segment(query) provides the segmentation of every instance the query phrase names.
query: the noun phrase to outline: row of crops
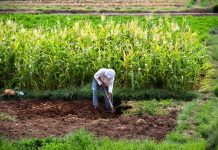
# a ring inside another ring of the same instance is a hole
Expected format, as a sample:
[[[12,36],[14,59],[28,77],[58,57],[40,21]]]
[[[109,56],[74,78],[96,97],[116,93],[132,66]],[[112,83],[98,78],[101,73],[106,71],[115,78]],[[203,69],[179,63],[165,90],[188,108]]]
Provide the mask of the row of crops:
[[[100,67],[113,68],[116,72],[116,86],[136,88],[148,88],[152,87],[170,89],[192,89],[198,81],[199,77],[204,71],[207,65],[207,55],[205,46],[199,39],[198,34],[192,31],[184,19],[179,25],[168,17],[162,17],[157,21],[153,21],[153,17],[148,17],[141,23],[137,19],[122,23],[116,23],[112,20],[107,20],[102,16],[101,22],[97,25],[91,21],[77,21],[68,27],[58,24],[52,27],[41,28],[37,27],[28,29],[17,23],[9,19],[5,21],[0,21],[0,86],[7,87],[15,87],[33,89],[52,89],[82,86],[91,82],[94,74]]]

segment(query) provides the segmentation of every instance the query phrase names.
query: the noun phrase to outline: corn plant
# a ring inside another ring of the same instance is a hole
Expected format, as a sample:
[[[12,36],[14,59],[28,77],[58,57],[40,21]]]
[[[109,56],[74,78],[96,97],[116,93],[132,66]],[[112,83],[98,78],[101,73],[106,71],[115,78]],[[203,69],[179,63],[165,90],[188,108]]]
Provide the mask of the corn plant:
[[[199,77],[205,70],[207,60],[207,56],[205,44],[200,41],[198,35],[190,29],[185,20],[180,26],[167,16],[161,17],[158,21],[148,16],[142,23],[136,19],[125,23],[120,22],[116,24],[113,20],[105,21],[104,16],[100,24],[95,25],[92,21],[79,21],[68,27],[64,26],[57,22],[56,26],[44,28],[40,27],[28,29],[8,19],[6,22],[0,21],[0,86],[14,87],[34,89],[55,89],[82,86],[92,81],[93,75],[101,67],[112,68],[116,71],[116,86],[129,87],[133,89],[140,88],[151,88],[151,87],[177,90],[180,89],[191,89],[197,84]]]

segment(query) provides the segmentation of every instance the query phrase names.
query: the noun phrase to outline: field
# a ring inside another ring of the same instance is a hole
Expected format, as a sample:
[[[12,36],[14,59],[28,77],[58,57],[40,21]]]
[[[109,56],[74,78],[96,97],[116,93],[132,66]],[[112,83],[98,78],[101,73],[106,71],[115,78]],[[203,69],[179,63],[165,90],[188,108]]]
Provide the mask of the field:
[[[123,138],[131,139],[135,138],[139,139],[143,139],[147,137],[158,140],[162,140],[165,136],[168,133],[175,127],[176,123],[175,121],[176,117],[176,109],[171,109],[168,115],[159,115],[155,116],[146,114],[142,116],[133,116],[121,115],[121,110],[117,111],[113,114],[105,113],[103,105],[101,107],[99,111],[95,111],[92,107],[91,101],[86,100],[80,101],[67,102],[61,101],[55,101],[53,102],[49,101],[41,102],[33,101],[29,101],[25,100],[20,102],[1,102],[1,111],[12,115],[16,117],[14,121],[6,121],[2,123],[0,129],[3,135],[9,136],[11,138],[16,139],[36,137],[45,137],[53,135],[56,136],[63,136],[68,133],[75,131],[81,128],[84,128],[91,132],[92,132],[99,136],[106,136],[112,138],[118,139]]]
[[[39,10],[37,11],[44,10],[80,10],[81,12],[86,11],[94,11],[92,10],[99,11],[130,11],[128,12],[135,11],[140,11],[147,10],[150,8],[156,9],[157,7],[167,9],[178,8],[182,7],[184,8],[188,1],[186,0],[181,1],[175,0],[165,1],[167,0],[160,0],[156,1],[150,0],[141,0],[129,1],[131,0],[123,1],[114,1],[116,0],[110,1],[111,2],[105,0],[101,1],[92,1],[88,0],[78,1],[69,0],[67,1],[16,1],[2,1],[0,2],[2,10],[3,9],[11,8],[16,9],[26,9]]]
[[[2,0],[0,3],[0,13],[10,12],[15,13],[21,13],[19,12],[26,13],[66,13],[124,13],[122,12],[131,13],[142,13],[142,12],[146,13],[151,12],[149,13],[156,12],[174,12],[207,13],[211,13],[213,5],[217,4],[217,0],[210,1],[208,0],[197,0],[199,1],[193,0],[133,0],[135,1],[125,0],[126,1],[118,0],[120,1],[114,0],[110,1],[104,0],[67,0],[63,1],[57,0],[46,0],[42,1],[38,0],[29,0],[25,1],[21,0],[12,1],[8,0]]]
[[[0,81],[1,91],[8,88],[24,92],[25,96],[16,96],[0,95],[0,149],[104,149],[213,149],[218,149],[218,129],[217,108],[218,104],[217,93],[218,55],[217,50],[218,17],[196,17],[188,16],[182,17],[162,16],[138,17],[128,16],[120,17],[59,15],[2,14],[0,22],[0,38],[1,42],[0,51]],[[114,90],[114,99],[120,102],[116,106],[115,114],[105,113],[101,94],[101,103],[100,110],[93,110],[91,102],[92,93],[90,85],[94,72],[103,67],[115,68],[116,73],[116,80]]]

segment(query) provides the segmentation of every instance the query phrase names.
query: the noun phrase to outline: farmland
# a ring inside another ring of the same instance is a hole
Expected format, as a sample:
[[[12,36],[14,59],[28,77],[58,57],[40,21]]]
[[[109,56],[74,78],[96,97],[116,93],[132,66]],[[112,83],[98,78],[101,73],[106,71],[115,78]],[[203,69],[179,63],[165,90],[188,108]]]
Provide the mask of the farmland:
[[[0,2],[1,6],[0,8],[5,9],[11,8],[19,10],[26,9],[30,9],[38,11],[43,10],[66,10],[64,11],[71,10],[77,10],[78,12],[89,11],[130,11],[128,12],[135,11],[142,11],[149,10],[147,9],[151,8],[154,10],[158,7],[162,9],[171,9],[178,8],[182,7],[183,8],[187,5],[188,1],[186,0],[181,1],[177,0],[172,0],[168,1],[164,0],[160,0],[156,1],[152,0],[138,0],[132,1],[128,0],[124,1],[115,1],[117,0],[109,1],[104,0],[98,1],[95,0],[93,1],[88,0],[78,1],[69,0],[65,1],[57,1],[59,0],[53,1],[36,1],[38,0],[32,1],[25,1],[20,0],[16,1],[2,1]]]
[[[191,32],[189,26],[184,22],[181,26],[172,22],[167,18],[163,18],[158,21],[152,22],[152,18],[144,20],[144,24],[140,25],[139,20],[134,20],[123,24],[121,23],[115,25],[113,21],[103,23],[99,23],[96,27],[92,22],[77,22],[70,28],[55,26],[53,28],[29,30],[21,27],[9,20],[5,23],[1,22],[2,26],[1,39],[2,39],[1,50],[10,49],[6,52],[1,51],[1,59],[10,61],[1,63],[2,76],[1,83],[5,86],[14,85],[21,88],[34,89],[51,89],[64,88],[72,86],[84,85],[90,82],[93,73],[99,68],[105,68],[110,67],[121,71],[117,73],[117,86],[121,86],[133,88],[149,88],[154,87],[170,89],[190,89],[196,84],[198,76],[203,72],[207,57],[205,48],[195,34]],[[14,66],[5,70],[6,66]],[[13,38],[4,39],[5,36]],[[24,45],[21,43],[28,43],[28,45]],[[104,17],[101,21],[104,22]]]
[[[25,98],[2,96],[0,103],[0,149],[7,149],[127,149],[217,149],[217,108],[217,98],[214,94],[217,86],[217,35],[218,17],[173,17],[167,16],[135,17],[127,16],[123,17],[52,15],[5,14],[1,16],[0,25],[1,29],[0,34],[1,44],[0,51],[1,77],[0,81],[1,87],[14,88],[25,91]],[[91,108],[91,97],[90,84],[93,75],[100,67],[107,67],[116,69],[115,98],[122,100],[122,105],[126,104],[131,106],[131,108],[122,107],[123,110],[112,114],[105,113],[102,105],[99,113]],[[198,94],[190,99],[180,94],[186,95],[186,92],[193,92]],[[74,90],[76,94],[82,88],[81,96],[69,95]],[[43,95],[35,96],[36,92],[51,90]],[[173,94],[166,96],[167,92],[178,92],[177,97]],[[127,95],[124,99],[121,95]],[[38,100],[26,100],[31,98]],[[76,97],[79,101],[73,101]]]
[[[110,1],[104,0],[67,0],[63,1],[57,0],[42,0],[44,1],[38,0],[18,0],[14,1],[6,0],[2,0],[0,3],[0,13],[4,12],[21,13],[60,13],[124,13],[122,12],[131,13],[146,13],[151,12],[149,13],[156,12],[187,12],[196,13],[200,12],[207,13],[212,13],[212,8],[217,2],[217,0],[210,1],[208,0],[130,0],[118,0],[120,1],[114,0]]]

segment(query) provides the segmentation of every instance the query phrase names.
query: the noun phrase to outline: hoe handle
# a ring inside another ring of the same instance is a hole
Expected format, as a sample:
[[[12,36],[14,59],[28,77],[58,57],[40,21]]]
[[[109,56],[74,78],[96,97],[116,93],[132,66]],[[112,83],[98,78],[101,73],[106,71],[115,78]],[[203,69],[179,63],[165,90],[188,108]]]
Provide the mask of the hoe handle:
[[[107,97],[109,101],[110,106],[112,110],[113,112],[114,110],[114,108],[110,98],[109,97],[109,96],[106,89],[103,87],[104,90]]]

